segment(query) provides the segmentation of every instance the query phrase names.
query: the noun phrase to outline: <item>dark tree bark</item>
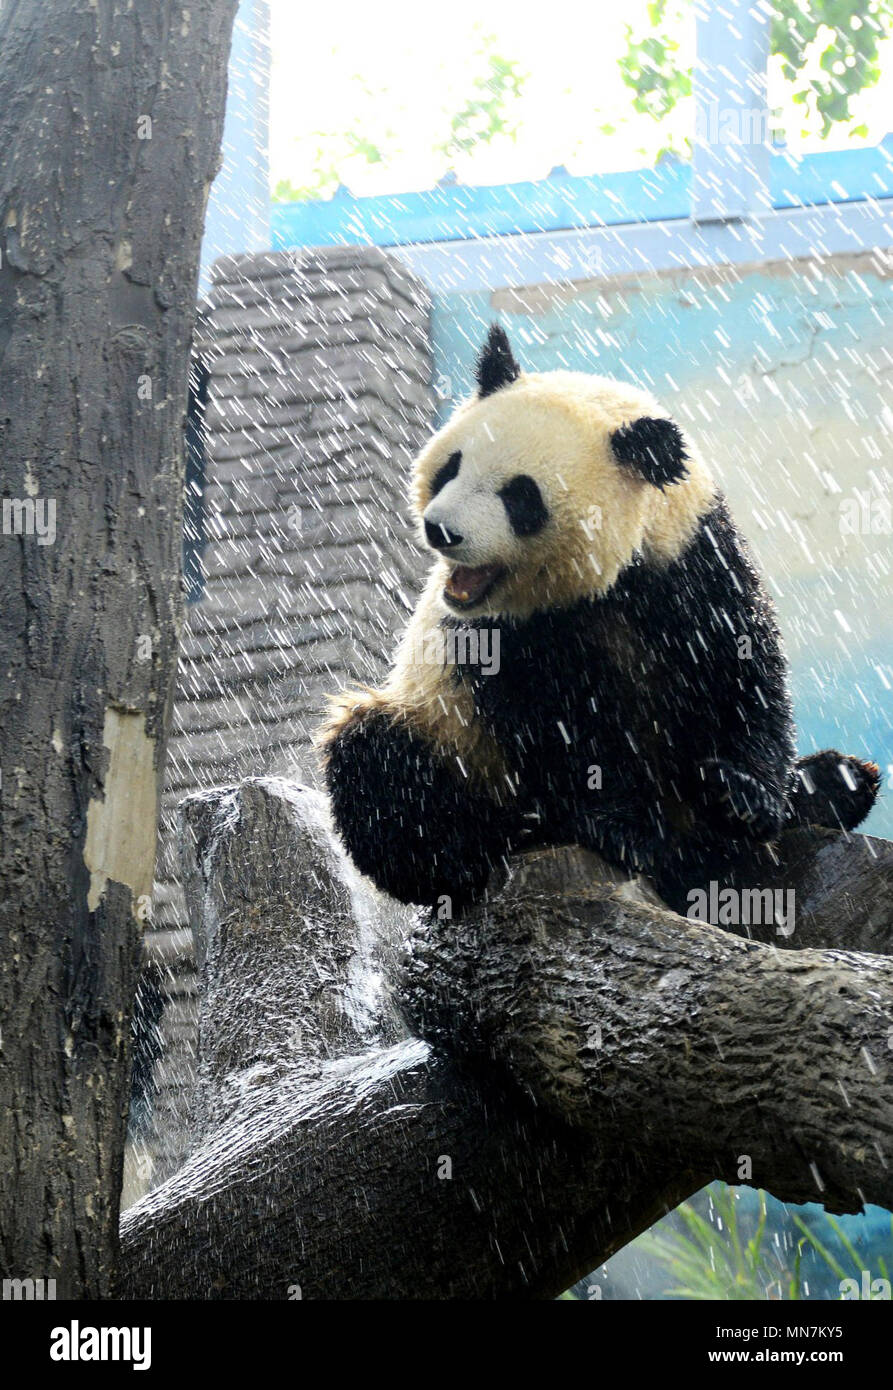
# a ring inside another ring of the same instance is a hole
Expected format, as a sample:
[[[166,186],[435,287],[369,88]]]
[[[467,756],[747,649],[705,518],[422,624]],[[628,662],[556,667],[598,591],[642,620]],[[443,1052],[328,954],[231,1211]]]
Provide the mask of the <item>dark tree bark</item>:
[[[893,960],[844,950],[780,950],[646,904],[624,901],[620,892],[591,872],[588,882],[566,887],[562,851],[530,855],[489,910],[454,925],[431,923],[416,932],[405,977],[404,1006],[419,1035],[503,1069],[538,1105],[602,1143],[664,1156],[681,1155],[692,1168],[732,1182],[746,1159],[753,1183],[790,1202],[820,1201],[835,1211],[857,1211],[865,1201],[890,1206],[893,1201],[893,1068],[889,1063],[893,1010]],[[893,884],[893,850],[874,840],[877,890],[889,903]],[[839,942],[839,902],[825,934],[814,916],[812,930]],[[780,869],[789,887],[797,885],[792,866],[803,833]],[[851,845],[854,860],[871,857],[863,841]],[[834,833],[816,831],[818,845]],[[833,906],[827,894],[822,916]]]
[[[511,878],[483,907],[455,922],[370,914],[372,900],[324,834],[324,808],[311,793],[271,780],[186,802],[184,870],[201,959],[203,1134],[187,1166],[123,1217],[120,1293],[155,1298],[335,1298],[522,1298],[555,1296],[711,1178],[739,1181],[741,1160],[750,1158],[752,1181],[791,1201],[818,1200],[836,1210],[857,1210],[863,1200],[893,1204],[893,1074],[889,1065],[893,964],[883,956],[893,946],[893,845],[818,831],[787,835],[773,871],[806,907],[793,935],[762,944],[674,915],[640,881],[628,882],[593,855],[574,849],[535,852],[516,861]],[[869,900],[871,955],[842,950],[858,933],[851,885]],[[401,967],[398,945],[409,925],[412,946]],[[810,949],[776,950],[794,945],[802,927]],[[749,883],[743,857],[730,873]]]
[[[56,1279],[57,1297],[100,1296],[107,1292],[115,1251],[129,1072],[129,1023],[154,862],[158,796],[181,617],[181,506],[186,385],[204,210],[220,150],[230,32],[237,0],[151,0],[5,0],[0,15],[0,481],[4,509],[0,549],[0,830],[0,975],[2,1162],[0,1166],[0,1266],[7,1277]]]

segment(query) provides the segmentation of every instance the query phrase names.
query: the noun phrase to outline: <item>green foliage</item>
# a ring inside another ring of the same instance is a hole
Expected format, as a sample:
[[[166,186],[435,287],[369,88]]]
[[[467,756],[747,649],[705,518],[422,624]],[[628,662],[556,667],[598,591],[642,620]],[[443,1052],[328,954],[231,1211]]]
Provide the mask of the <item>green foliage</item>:
[[[679,69],[677,56],[680,46],[669,30],[648,35],[637,41],[631,25],[625,25],[627,49],[618,61],[624,83],[634,92],[633,107],[637,112],[649,115],[659,121],[672,111],[679,99],[692,94],[692,69]],[[655,28],[663,23],[666,12],[666,0],[648,6],[650,22]]]
[[[774,0],[770,36],[771,54],[781,57],[783,78],[793,87],[792,100],[820,121],[820,136],[826,138],[835,124],[852,121],[851,100],[879,80],[878,43],[889,34],[893,5],[890,0]],[[677,66],[678,42],[674,37],[691,18],[691,0],[658,0],[647,7],[651,33],[637,36],[630,25],[626,26],[626,51],[618,61],[623,80],[633,93],[633,107],[662,121],[692,89],[692,69]],[[865,135],[867,129],[862,125],[852,127],[851,135]]]
[[[797,1213],[792,1213],[792,1219],[805,1238],[815,1249],[823,1261],[839,1279],[854,1278],[859,1282],[864,1266],[864,1257],[859,1255],[838,1221],[831,1215],[825,1212],[824,1219],[828,1230],[836,1237],[843,1249],[850,1264],[849,1269],[833,1256],[810,1228],[806,1226]],[[890,1280],[887,1261],[879,1254],[876,1259],[879,1272],[884,1279]],[[893,1236],[893,1217],[891,1217],[891,1236]],[[804,1243],[800,1241],[801,1250]]]
[[[327,136],[321,133],[313,165],[313,178],[308,184],[295,186],[290,180],[279,180],[273,191],[273,202],[290,202],[319,199],[331,196],[341,183],[340,171],[344,162],[353,156],[360,156],[369,164],[382,162],[385,157],[381,149],[365,138],[351,131],[339,135]]]
[[[794,86],[793,100],[808,109],[813,108],[821,119],[821,137],[826,139],[834,123],[851,121],[851,98],[876,83],[880,74],[878,59],[878,40],[884,36],[891,11],[888,0],[879,0],[866,4],[864,0],[814,0],[802,5],[795,0],[776,0],[771,29],[771,51],[781,56],[783,76]],[[804,73],[806,51],[813,43],[818,46],[821,77],[807,77]],[[852,134],[865,134],[864,127],[856,127]]]
[[[484,70],[473,79],[468,97],[457,112],[448,119],[445,137],[433,146],[434,151],[450,160],[469,153],[500,135],[515,139],[517,128],[508,115],[512,104],[521,96],[526,78],[517,63],[494,52],[495,37],[488,35],[483,38],[475,56],[484,62]],[[315,132],[316,147],[312,162],[312,178],[304,185],[295,185],[289,180],[278,181],[272,199],[278,202],[316,200],[332,196],[344,181],[352,162],[358,160],[368,164],[385,163],[397,149],[397,136],[393,130],[386,130],[379,144],[354,127],[341,131]],[[379,97],[359,74],[352,79],[370,111],[381,105]]]
[[[516,136],[518,126],[510,122],[506,113],[507,107],[522,94],[525,76],[514,61],[508,60],[489,50],[495,40],[488,36],[480,53],[487,58],[487,75],[476,77],[472,85],[472,93],[462,108],[451,118],[449,137],[436,147],[449,158],[469,153],[478,145],[488,143],[498,135]]]
[[[770,1245],[765,1243],[767,1207],[764,1193],[759,1193],[759,1214],[756,1228],[748,1240],[740,1229],[734,1191],[721,1185],[709,1189],[716,1222],[707,1221],[689,1202],[677,1209],[685,1229],[664,1234],[649,1234],[640,1242],[643,1253],[650,1253],[664,1265],[676,1282],[666,1290],[666,1297],[694,1300],[752,1301],[766,1299],[766,1286],[786,1287],[788,1298],[798,1298],[799,1257],[794,1272],[788,1274]]]
[[[795,1301],[802,1299],[801,1264],[805,1245],[811,1245],[821,1260],[837,1279],[854,1278],[860,1283],[865,1262],[835,1218],[826,1212],[819,1219],[826,1235],[823,1240],[795,1211],[789,1214],[801,1236],[788,1262],[783,1255],[783,1246],[767,1237],[766,1193],[758,1192],[758,1218],[749,1236],[743,1228],[734,1190],[717,1183],[708,1189],[714,1220],[708,1220],[690,1203],[683,1204],[676,1213],[683,1223],[683,1231],[649,1232],[638,1243],[642,1252],[654,1256],[665,1268],[674,1281],[666,1290],[666,1297],[686,1300],[761,1301],[770,1300]],[[880,1256],[875,1256],[880,1273],[887,1279],[887,1262]],[[843,1251],[842,1257],[835,1256],[830,1246]]]
[[[290,202],[321,199],[332,195],[342,182],[342,171],[351,159],[360,159],[369,164],[382,163],[386,158],[385,151],[366,136],[353,129],[349,129],[339,132],[315,132],[316,146],[312,162],[312,179],[303,185],[295,185],[289,180],[279,180],[273,192],[273,202]],[[358,89],[358,94],[373,105],[378,96],[358,74],[352,78]],[[395,139],[394,132],[388,128],[384,138],[390,143]]]

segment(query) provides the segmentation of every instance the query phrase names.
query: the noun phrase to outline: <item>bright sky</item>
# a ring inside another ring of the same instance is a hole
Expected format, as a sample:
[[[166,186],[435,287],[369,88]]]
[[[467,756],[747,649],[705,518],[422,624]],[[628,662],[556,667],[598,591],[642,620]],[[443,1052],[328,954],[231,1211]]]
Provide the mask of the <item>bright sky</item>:
[[[553,0],[546,6],[523,6],[514,0],[455,0],[432,9],[411,0],[304,5],[295,0],[271,0],[273,52],[271,104],[271,173],[273,185],[288,178],[297,187],[314,181],[314,166],[335,167],[354,194],[397,192],[430,187],[453,165],[464,183],[492,184],[545,176],[560,163],[579,174],[634,168],[652,162],[673,131],[679,144],[694,120],[691,102],[681,103],[664,125],[632,111],[631,93],[621,80],[616,60],[625,47],[625,24],[645,30],[646,0],[589,0]],[[520,123],[516,142],[505,136],[451,161],[433,147],[447,136],[450,118],[473,94],[473,78],[487,69],[480,50],[488,36],[495,38],[494,51],[528,74],[521,99],[510,109]],[[875,143],[893,128],[893,60],[886,61],[881,84],[858,99],[853,108],[869,125],[868,143]],[[381,164],[346,155],[348,131],[368,141],[387,156]],[[681,66],[692,62],[694,28],[692,5],[679,32]],[[795,136],[801,113],[790,107],[789,146],[805,147]],[[862,144],[842,134],[826,143],[809,139],[807,147]],[[769,104],[780,104],[785,88],[773,79]],[[615,133],[603,134],[601,125],[612,124]]]

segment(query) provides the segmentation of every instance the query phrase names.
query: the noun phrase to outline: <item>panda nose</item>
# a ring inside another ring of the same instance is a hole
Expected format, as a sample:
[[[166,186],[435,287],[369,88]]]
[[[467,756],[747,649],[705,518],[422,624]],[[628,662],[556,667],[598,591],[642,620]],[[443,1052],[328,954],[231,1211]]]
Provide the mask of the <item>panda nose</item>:
[[[461,543],[463,539],[463,535],[451,531],[441,523],[436,523],[426,520],[424,524],[427,541],[436,550],[447,550]]]

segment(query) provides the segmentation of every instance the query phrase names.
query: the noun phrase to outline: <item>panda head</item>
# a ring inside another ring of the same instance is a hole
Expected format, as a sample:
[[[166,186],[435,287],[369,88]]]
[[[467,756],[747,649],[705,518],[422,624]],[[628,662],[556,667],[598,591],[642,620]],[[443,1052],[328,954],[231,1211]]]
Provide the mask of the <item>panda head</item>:
[[[437,577],[446,610],[476,616],[506,614],[520,617],[608,592],[623,569],[639,554],[654,564],[667,564],[684,550],[716,495],[710,475],[675,424],[646,391],[608,379],[575,372],[521,373],[503,329],[493,326],[478,360],[477,393],[460,407],[418,456],[413,472],[413,503],[427,546],[438,556]]]

